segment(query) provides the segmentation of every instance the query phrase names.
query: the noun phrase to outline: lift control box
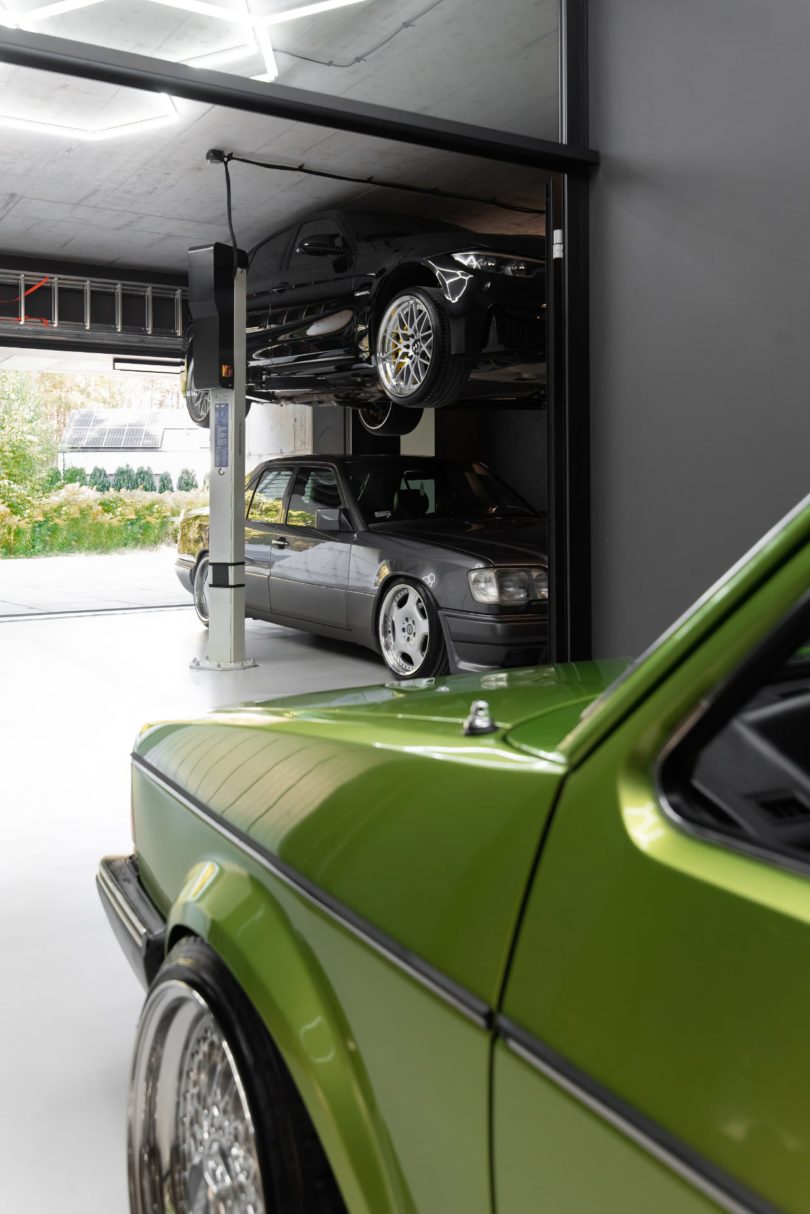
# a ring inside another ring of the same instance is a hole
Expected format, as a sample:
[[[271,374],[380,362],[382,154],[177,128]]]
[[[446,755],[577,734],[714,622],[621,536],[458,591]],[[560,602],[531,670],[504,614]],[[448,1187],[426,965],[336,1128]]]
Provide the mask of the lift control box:
[[[234,273],[237,266],[247,268],[248,260],[246,252],[218,242],[213,244],[191,248],[189,252],[189,303],[193,324],[191,340],[193,352],[195,387],[205,389],[232,388],[234,369]]]

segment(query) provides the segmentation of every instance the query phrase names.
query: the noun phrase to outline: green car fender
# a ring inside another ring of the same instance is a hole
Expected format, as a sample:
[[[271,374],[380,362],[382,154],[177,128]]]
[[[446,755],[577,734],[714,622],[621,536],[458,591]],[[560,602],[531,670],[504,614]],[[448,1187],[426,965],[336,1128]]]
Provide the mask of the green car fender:
[[[192,934],[204,940],[216,952],[260,1014],[273,1041],[280,1052],[302,1098],[349,1207],[370,1214],[385,1214],[412,1209],[405,1183],[395,1192],[399,1169],[385,1129],[376,1111],[373,1095],[359,1053],[350,1048],[351,1037],[330,984],[314,954],[291,923],[285,909],[245,867],[211,856],[193,866],[167,916],[167,951],[183,936]]]

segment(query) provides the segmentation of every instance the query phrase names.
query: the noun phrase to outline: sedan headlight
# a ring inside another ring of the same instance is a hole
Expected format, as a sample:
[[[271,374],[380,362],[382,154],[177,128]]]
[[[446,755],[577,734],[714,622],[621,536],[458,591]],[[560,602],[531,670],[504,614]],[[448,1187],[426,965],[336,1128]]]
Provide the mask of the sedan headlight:
[[[536,273],[542,262],[528,258],[522,258],[518,255],[491,253],[485,251],[453,252],[451,258],[468,269],[519,277],[529,277]]]
[[[547,569],[543,567],[490,567],[471,570],[468,575],[471,594],[476,601],[487,604],[516,605],[539,599],[548,599],[548,578]]]

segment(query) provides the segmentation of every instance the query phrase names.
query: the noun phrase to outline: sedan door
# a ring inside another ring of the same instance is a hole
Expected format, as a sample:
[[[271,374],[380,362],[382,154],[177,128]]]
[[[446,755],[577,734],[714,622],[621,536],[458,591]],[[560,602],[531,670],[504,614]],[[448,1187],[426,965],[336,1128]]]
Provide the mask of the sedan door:
[[[269,580],[271,565],[272,541],[279,532],[283,519],[284,498],[293,472],[293,466],[272,466],[264,471],[261,475],[247,513],[245,529],[245,603],[248,614],[253,610],[266,614],[270,609]]]
[[[273,336],[272,357],[293,365],[300,361],[322,360],[322,371],[337,361],[354,361],[356,356],[354,340],[354,252],[347,235],[335,219],[315,219],[302,224],[294,239],[288,265],[273,292],[270,321]]]
[[[274,529],[270,584],[270,602],[272,615],[347,630],[347,589],[353,531],[320,531],[318,511],[327,511],[330,518],[335,519],[344,505],[334,467],[305,465],[298,468],[289,498],[285,525]]]

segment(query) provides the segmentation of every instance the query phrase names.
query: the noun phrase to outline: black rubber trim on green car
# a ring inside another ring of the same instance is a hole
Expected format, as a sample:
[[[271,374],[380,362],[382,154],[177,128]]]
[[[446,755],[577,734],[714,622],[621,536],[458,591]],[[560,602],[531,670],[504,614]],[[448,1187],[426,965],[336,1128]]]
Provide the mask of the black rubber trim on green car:
[[[271,852],[257,844],[250,836],[226,822],[220,816],[137,753],[132,753],[132,761],[151,781],[162,787],[196,816],[204,821],[224,837],[235,843],[252,859],[305,899],[468,1019],[483,1028],[491,1028],[493,1013],[488,1004],[380,930]]]
[[[550,1046],[536,1038],[507,1017],[498,1016],[495,1023],[496,1034],[509,1050],[578,1102],[632,1141],[730,1214],[780,1214],[779,1209],[713,1164],[691,1147],[570,1062]]]

